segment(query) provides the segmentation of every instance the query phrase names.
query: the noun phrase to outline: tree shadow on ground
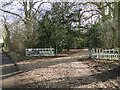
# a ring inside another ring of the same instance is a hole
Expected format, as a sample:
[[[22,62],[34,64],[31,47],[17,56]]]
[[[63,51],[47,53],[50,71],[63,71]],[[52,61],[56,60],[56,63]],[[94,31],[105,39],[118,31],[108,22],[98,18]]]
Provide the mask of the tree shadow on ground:
[[[23,56],[21,56],[19,57],[17,62],[25,61],[29,61],[34,60],[35,61],[37,59],[49,59],[62,57],[68,57],[66,56],[36,56],[38,57],[34,56],[27,56],[29,57]],[[22,58],[21,59],[21,57],[22,57]]]
[[[10,55],[8,55],[4,52],[0,53],[2,54],[2,61],[1,65],[8,64],[13,64],[14,63],[14,59],[13,61],[9,56]]]
[[[48,80],[35,82],[34,83],[30,83],[23,85],[19,86],[17,86],[22,88],[24,87],[28,87],[37,88],[35,87],[40,88],[70,88],[79,86],[84,85],[88,85],[93,83],[104,82],[110,79],[117,79],[118,76],[120,76],[120,66],[117,67],[109,71],[107,71],[100,73],[87,76],[83,76],[71,77],[65,77],[57,78],[56,80],[56,78]],[[108,88],[110,87],[112,86],[108,86]],[[117,86],[114,88],[118,88]],[[120,81],[118,81],[119,82],[120,84]],[[96,87],[97,89],[97,86]]]
[[[69,58],[69,57],[66,59],[61,59],[63,58],[56,60],[57,59],[53,60],[41,61],[34,63],[35,62],[26,64],[21,64],[19,65],[21,70],[23,70],[23,72],[25,72],[39,68],[49,68],[47,67],[55,65],[65,63],[78,62],[78,60],[79,60],[83,61],[81,60],[88,60],[88,58],[82,58],[80,59],[79,57],[77,58]]]
[[[2,55],[2,61],[0,62],[2,62],[0,66],[1,66],[2,76],[1,74],[0,78],[3,80],[16,75],[21,73],[17,66],[13,65],[16,63],[5,53],[3,52],[1,53]]]
[[[4,67],[2,67],[2,76],[3,74],[2,79],[5,79],[9,77],[14,76],[18,74],[26,72],[32,70],[39,68],[48,68],[50,66],[59,64],[64,63],[74,62],[78,61],[79,58],[74,58],[64,57],[68,59],[61,59],[60,57],[60,60],[58,58],[54,58],[54,59],[58,59],[59,60],[52,60],[42,61],[34,63],[26,64],[18,65],[21,67],[16,66],[14,65],[14,61],[5,53],[3,51],[2,58],[2,62],[3,60],[2,65],[8,65]],[[84,58],[81,58],[81,60],[84,60]],[[22,65],[24,67],[21,68]],[[23,71],[20,71],[21,70]]]
[[[2,79],[3,80],[8,78],[11,77],[15,76],[23,72],[17,71],[15,72],[7,74],[9,75],[1,76],[0,79]]]

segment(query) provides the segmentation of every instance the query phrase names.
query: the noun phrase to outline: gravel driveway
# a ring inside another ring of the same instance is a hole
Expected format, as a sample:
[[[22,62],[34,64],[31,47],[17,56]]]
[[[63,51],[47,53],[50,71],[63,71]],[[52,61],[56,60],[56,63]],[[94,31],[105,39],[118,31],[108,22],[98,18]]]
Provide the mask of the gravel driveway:
[[[23,73],[16,75],[17,80],[15,82],[17,86],[15,87],[20,87],[20,88],[24,87],[28,88],[39,88],[37,87],[44,88],[109,88],[107,87],[116,88],[120,88],[120,83],[119,85],[120,79],[120,67],[116,67],[116,69],[115,70],[107,71],[101,72],[103,71],[97,71],[93,66],[89,64],[88,60],[87,60],[89,56],[87,51],[82,51],[82,52],[72,55],[68,57],[63,57],[42,61],[37,60],[36,62],[21,62],[17,63],[18,67],[23,71]],[[112,73],[116,73],[115,74],[111,76]]]

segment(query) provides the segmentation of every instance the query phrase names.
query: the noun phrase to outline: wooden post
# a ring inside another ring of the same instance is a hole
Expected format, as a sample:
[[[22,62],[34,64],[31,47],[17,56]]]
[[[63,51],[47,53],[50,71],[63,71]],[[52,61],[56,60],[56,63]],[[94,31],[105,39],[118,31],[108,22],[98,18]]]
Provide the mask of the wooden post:
[[[98,47],[96,50],[97,56],[97,60],[98,58]]]
[[[120,48],[118,48],[118,60],[120,60]]]
[[[100,49],[98,49],[98,57],[100,60]]]
[[[28,51],[29,50],[25,49],[25,55],[27,56]]]
[[[103,58],[103,53],[102,52],[103,52],[101,48],[101,59]]]
[[[108,58],[110,61],[110,55],[111,57],[110,52],[110,48],[109,51]]]
[[[103,60],[105,57],[105,52],[103,48]]]
[[[101,53],[101,49],[99,49],[99,58],[101,59],[102,58]]]

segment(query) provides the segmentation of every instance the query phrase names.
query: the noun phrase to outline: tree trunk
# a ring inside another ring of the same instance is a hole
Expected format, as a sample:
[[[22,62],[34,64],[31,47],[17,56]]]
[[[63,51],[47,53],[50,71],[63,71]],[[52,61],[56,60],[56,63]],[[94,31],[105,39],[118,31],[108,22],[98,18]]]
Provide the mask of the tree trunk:
[[[118,3],[118,46],[120,49],[120,0]]]
[[[6,36],[7,34],[6,39],[6,46],[8,49],[8,51],[12,51],[10,49],[10,32],[6,24],[5,23],[6,34],[7,32]]]

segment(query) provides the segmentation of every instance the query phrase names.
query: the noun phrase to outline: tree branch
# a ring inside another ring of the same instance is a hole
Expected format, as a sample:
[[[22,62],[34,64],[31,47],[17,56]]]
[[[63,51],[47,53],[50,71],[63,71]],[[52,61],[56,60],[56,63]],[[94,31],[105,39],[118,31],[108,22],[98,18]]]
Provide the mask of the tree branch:
[[[97,14],[92,14],[91,16],[87,18],[82,18],[85,19],[85,21],[86,21],[96,15],[99,15],[99,13],[95,13]]]
[[[48,2],[42,2],[42,3],[40,3],[40,5],[38,7],[35,13],[33,14],[36,15],[37,12],[38,12],[41,5],[44,3],[48,3]],[[50,2],[49,3],[50,3]]]
[[[17,14],[6,10],[0,9],[1,11],[12,14],[18,16],[25,24],[26,22],[21,16]]]

